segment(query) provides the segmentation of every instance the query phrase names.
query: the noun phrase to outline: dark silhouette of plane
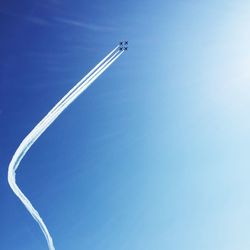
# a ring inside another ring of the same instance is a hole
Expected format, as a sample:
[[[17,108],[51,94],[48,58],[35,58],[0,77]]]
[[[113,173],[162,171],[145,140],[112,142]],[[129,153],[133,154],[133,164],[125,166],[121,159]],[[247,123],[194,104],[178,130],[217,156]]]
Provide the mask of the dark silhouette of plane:
[[[124,44],[127,45],[128,45],[128,41],[125,41]]]

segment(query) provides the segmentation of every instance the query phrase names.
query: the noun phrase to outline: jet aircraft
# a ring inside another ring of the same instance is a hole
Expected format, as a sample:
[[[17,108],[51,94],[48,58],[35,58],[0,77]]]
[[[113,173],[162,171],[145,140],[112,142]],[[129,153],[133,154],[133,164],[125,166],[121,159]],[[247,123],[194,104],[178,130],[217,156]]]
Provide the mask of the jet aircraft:
[[[128,48],[128,41],[123,41],[119,42],[119,50],[122,51],[126,50],[127,52]]]

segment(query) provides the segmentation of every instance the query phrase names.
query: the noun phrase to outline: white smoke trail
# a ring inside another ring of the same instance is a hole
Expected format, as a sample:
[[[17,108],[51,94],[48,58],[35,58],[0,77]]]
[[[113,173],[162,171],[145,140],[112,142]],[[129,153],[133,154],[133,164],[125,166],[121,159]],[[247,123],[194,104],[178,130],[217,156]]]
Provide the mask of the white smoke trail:
[[[38,124],[31,132],[35,133],[35,132],[39,131],[42,133],[40,129],[41,125],[43,128],[45,127],[43,123],[47,124],[48,120],[50,124],[48,126],[56,119],[58,115],[62,112],[61,109],[63,109],[63,110],[69,105],[94,81],[106,68],[110,66],[113,61],[116,60],[115,58],[120,56],[123,52],[116,52],[104,63],[98,68],[95,73],[94,73],[87,79],[84,82],[80,81],[81,85],[73,91],[69,91],[72,92],[69,94],[68,92],[67,97],[68,98],[63,101],[61,101],[65,98],[62,98],[59,102],[60,105],[57,104],[53,109],[53,112],[49,112]],[[53,119],[49,118],[53,115]],[[31,138],[35,138],[33,134]],[[39,133],[38,138],[40,135]]]
[[[86,84],[86,81],[90,79],[90,75],[91,76],[93,77],[94,73],[106,64],[107,64],[108,61],[114,57],[114,54],[111,58],[111,55],[117,50],[118,46],[113,50],[99,63],[84,77],[63,97],[51,110],[39,123],[36,127],[38,126],[42,126],[42,123],[49,118],[50,115],[54,112],[64,103],[66,99],[68,99],[71,94],[77,90],[77,88],[78,88],[84,84]],[[32,132],[35,132],[33,128]],[[118,52],[115,53],[115,54],[116,55]]]
[[[118,50],[116,53],[117,47],[113,50],[99,63],[83,78],[54,106],[51,110],[34,128],[24,139],[19,146],[13,156],[9,165],[8,174],[8,180],[9,184],[13,191],[16,195],[21,201],[39,225],[47,241],[48,246],[50,250],[55,250],[52,238],[45,224],[37,211],[28,199],[22,192],[16,183],[16,171],[21,161],[29,149],[32,145],[41,135],[55,120],[83,91],[106,70],[124,51],[119,52]]]
[[[96,71],[110,56],[117,50],[119,46],[116,47],[116,48],[111,51],[108,55],[95,66],[91,71],[76,84],[62,99],[55,105],[49,113],[49,114],[53,112],[59,105],[61,105],[62,102],[65,101],[66,98],[81,85],[84,81]]]

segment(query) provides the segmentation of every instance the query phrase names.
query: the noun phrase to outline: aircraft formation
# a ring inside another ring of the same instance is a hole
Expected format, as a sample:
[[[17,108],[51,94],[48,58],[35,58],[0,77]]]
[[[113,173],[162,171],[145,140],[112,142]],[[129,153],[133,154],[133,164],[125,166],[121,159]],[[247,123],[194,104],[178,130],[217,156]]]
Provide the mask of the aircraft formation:
[[[119,50],[122,51],[127,51],[128,49],[128,41],[122,41],[120,42],[119,43]]]

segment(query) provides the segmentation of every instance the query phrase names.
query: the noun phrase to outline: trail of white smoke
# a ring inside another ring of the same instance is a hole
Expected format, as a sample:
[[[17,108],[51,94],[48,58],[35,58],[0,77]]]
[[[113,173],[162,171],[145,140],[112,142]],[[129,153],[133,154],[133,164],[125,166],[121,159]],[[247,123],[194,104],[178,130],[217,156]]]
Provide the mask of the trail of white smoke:
[[[69,96],[76,92],[78,88],[86,84],[91,77],[93,77],[93,75],[108,63],[118,52],[114,53],[118,48],[118,46],[113,50],[100,62],[84,77],[63,97],[50,111],[38,124],[36,127],[40,126],[44,125],[43,124],[49,117],[53,113],[62,105],[63,105],[66,99],[68,100]],[[30,132],[35,132],[35,127],[34,129]]]
[[[66,94],[52,109],[48,114],[50,114],[59,106],[66,100],[64,99],[67,99],[69,95],[73,92],[86,80],[103,64],[116,50],[117,52],[117,50],[119,46],[116,47],[102,60],[85,76]]]
[[[50,250],[55,250],[52,238],[45,224],[37,211],[28,199],[22,192],[19,188],[16,183],[16,171],[22,159],[32,145],[40,136],[55,120],[83,91],[106,70],[123,52],[114,52],[118,49],[116,48],[98,64],[61,99],[52,109],[34,128],[25,138],[21,143],[13,156],[11,161],[9,165],[8,174],[8,180],[9,184],[13,191],[16,195],[21,201],[33,217],[38,223],[47,241],[48,246]]]
[[[90,84],[108,67],[113,63],[113,61],[117,59],[123,52],[124,51],[120,52],[116,52],[92,74],[89,78],[84,81],[80,81],[81,85],[77,86],[79,87],[74,89],[74,91],[69,91],[72,93],[68,94],[67,93],[67,97],[63,102],[61,98],[60,105],[56,105],[53,109],[53,112],[49,112],[38,124],[31,132],[36,133],[37,131],[44,132],[39,128],[41,127],[45,128],[44,123],[47,124],[49,121],[49,123],[48,127],[57,117],[62,111],[63,108],[63,110],[73,102]],[[32,134],[32,138],[36,140],[36,137]],[[52,115],[53,119],[50,119]],[[39,137],[40,135],[41,134],[36,135]]]
[[[22,149],[20,144],[19,149],[25,154],[31,146],[44,131],[57,117],[60,113],[78,97],[95,79],[108,67],[124,52],[119,53],[117,52],[106,62],[88,79],[84,82],[82,84],[78,89],[67,98],[67,102],[57,108],[53,113],[46,115],[42,121],[38,123],[38,124],[30,133],[24,140],[23,146],[26,148]],[[15,170],[16,170],[22,158],[20,158],[18,164],[16,164]]]

